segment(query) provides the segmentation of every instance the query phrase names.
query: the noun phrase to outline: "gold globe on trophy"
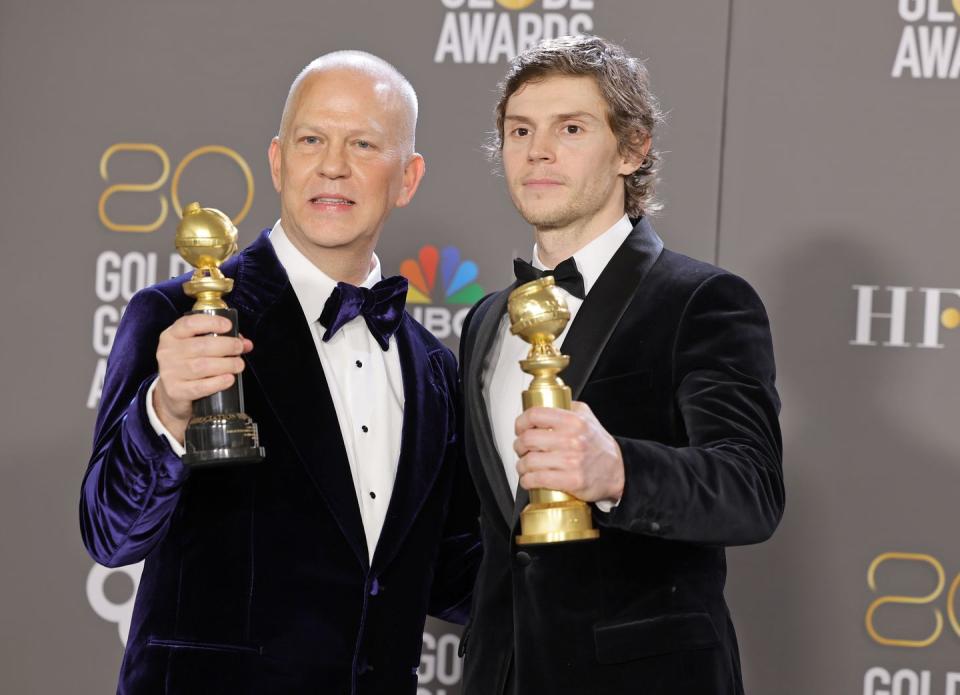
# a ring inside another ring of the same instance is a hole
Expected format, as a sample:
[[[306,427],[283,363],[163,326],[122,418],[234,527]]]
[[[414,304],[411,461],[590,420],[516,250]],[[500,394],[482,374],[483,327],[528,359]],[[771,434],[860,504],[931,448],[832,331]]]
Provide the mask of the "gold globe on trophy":
[[[511,324],[511,332],[532,345],[528,357],[518,363],[524,372],[532,375],[533,379],[528,389],[522,392],[523,410],[537,406],[570,409],[572,401],[571,391],[557,375],[569,365],[569,357],[561,354],[554,348],[554,342],[570,319],[570,312],[552,276],[546,276],[520,286],[511,292],[508,301],[508,308]],[[600,532],[593,526],[590,508],[585,502],[564,492],[542,488],[530,490],[530,503],[521,511],[521,534],[515,540],[520,545],[597,539]]]
[[[232,327],[229,335],[238,337],[237,312],[223,301],[222,296],[233,289],[233,280],[224,276],[219,266],[237,251],[237,230],[228,216],[214,208],[203,208],[195,202],[186,206],[176,232],[176,247],[181,256],[196,269],[191,279],[183,284],[185,293],[196,300],[191,312],[223,316],[231,321]],[[237,375],[232,387],[193,402],[193,415],[186,429],[184,463],[191,466],[205,466],[259,462],[266,453],[260,445],[257,425],[244,411],[241,373]]]
[[[192,311],[203,311],[209,309],[227,309],[227,304],[222,300],[222,295],[230,292],[233,287],[233,280],[224,276],[218,267],[237,252],[238,233],[230,218],[218,209],[202,208],[196,201],[186,206],[176,232],[175,245],[182,258],[195,268],[194,276],[183,285],[186,294],[197,299]]]

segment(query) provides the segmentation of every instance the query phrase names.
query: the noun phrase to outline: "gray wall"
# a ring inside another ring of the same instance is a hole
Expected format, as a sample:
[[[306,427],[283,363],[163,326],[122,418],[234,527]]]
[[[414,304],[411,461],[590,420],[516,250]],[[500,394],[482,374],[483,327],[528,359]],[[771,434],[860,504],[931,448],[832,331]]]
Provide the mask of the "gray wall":
[[[960,306],[957,229],[958,16],[949,0],[759,1],[536,0],[518,13],[489,0],[263,2],[98,0],[84,3],[0,3],[0,120],[6,133],[0,198],[5,220],[2,302],[5,394],[0,409],[5,454],[0,459],[1,633],[0,685],[8,693],[112,692],[122,652],[120,635],[137,572],[94,569],[79,541],[76,507],[95,415],[96,372],[127,291],[169,275],[175,219],[170,181],[178,164],[201,146],[221,145],[249,164],[254,182],[252,208],[239,225],[244,244],[279,214],[264,158],[289,82],[301,66],[320,53],[345,47],[370,50],[395,63],[417,87],[422,104],[418,148],[427,159],[427,177],[412,206],[394,215],[379,247],[386,272],[395,272],[425,244],[454,245],[479,267],[478,283],[488,291],[508,282],[512,256],[528,254],[532,241],[481,150],[507,46],[489,61],[457,62],[448,27],[466,20],[504,22],[514,39],[520,26],[592,29],[646,58],[669,120],[658,141],[665,153],[661,191],[666,207],[655,226],[671,248],[740,272],[758,288],[772,316],[784,406],[788,511],[777,536],[765,545],[731,550],[728,593],[741,640],[745,680],[751,693],[878,693],[920,693],[927,678],[931,693],[955,695],[950,679],[960,644],[955,508],[960,481],[953,416],[960,340],[941,321],[941,311]],[[209,153],[195,158],[183,171],[177,191],[183,204],[195,198],[235,214],[243,205],[248,186],[234,159]],[[430,622],[424,655],[422,695],[457,693],[456,632]],[[115,193],[106,200],[106,221],[97,204],[110,185],[158,182],[163,166],[156,152],[116,151],[100,176],[102,155],[117,143],[150,143],[170,158],[166,180],[147,191]],[[429,306],[414,306],[453,347],[457,337],[446,328],[465,307],[447,304],[436,287]],[[161,213],[164,198],[169,212],[153,232],[112,231],[110,225],[148,224]],[[871,588],[867,570],[879,558]]]

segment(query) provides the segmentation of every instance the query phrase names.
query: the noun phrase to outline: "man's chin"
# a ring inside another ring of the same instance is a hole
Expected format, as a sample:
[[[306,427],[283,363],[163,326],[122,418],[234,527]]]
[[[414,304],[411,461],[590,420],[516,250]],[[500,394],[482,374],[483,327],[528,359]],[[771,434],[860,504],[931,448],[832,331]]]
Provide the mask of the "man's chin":
[[[359,241],[363,234],[355,229],[339,229],[333,225],[327,225],[323,228],[318,230],[310,230],[307,234],[308,241],[314,246],[320,248],[335,249],[353,246]]]
[[[569,216],[564,210],[538,210],[520,209],[519,211],[524,220],[529,224],[541,230],[545,230],[567,226],[570,222]]]

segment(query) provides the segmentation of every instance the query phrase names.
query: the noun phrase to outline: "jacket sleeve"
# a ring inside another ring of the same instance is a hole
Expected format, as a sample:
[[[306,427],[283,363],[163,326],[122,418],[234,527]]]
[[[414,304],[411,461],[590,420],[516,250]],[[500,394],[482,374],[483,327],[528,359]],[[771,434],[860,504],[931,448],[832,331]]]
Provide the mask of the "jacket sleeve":
[[[686,433],[687,446],[675,447],[654,441],[617,437],[625,463],[625,485],[620,504],[608,513],[594,514],[601,525],[669,539],[705,544],[734,545],[760,542],[772,535],[782,515],[785,501],[782,468],[782,445],[778,417],[780,402],[774,385],[775,367],[768,318],[759,297],[745,281],[731,274],[717,274],[703,281],[692,294],[680,318],[673,354],[674,404]]]
[[[80,504],[80,529],[85,546],[95,561],[110,568],[141,561],[163,536],[168,526],[188,471],[163,437],[155,432],[148,419],[145,404],[146,393],[157,375],[156,350],[160,333],[178,318],[178,312],[166,296],[154,289],[147,288],[132,298],[121,319],[109,358],[96,422],[93,450],[82,484]]]
[[[464,624],[468,617],[474,583],[482,555],[478,524],[479,503],[463,452],[463,409],[462,396],[457,376],[457,368],[452,354],[444,350],[443,357],[445,380],[448,391],[452,396],[450,407],[455,408],[455,439],[448,444],[448,465],[454,466],[453,477],[442,538],[436,567],[429,611],[432,616],[455,623]]]

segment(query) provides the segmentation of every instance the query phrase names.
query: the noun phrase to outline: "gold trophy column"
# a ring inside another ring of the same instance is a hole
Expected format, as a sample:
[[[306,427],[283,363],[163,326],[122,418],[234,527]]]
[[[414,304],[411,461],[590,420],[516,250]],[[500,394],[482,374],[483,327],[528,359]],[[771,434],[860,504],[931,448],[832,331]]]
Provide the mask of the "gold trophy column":
[[[521,369],[534,377],[529,388],[522,393],[523,410],[538,406],[571,409],[571,389],[556,375],[569,365],[569,357],[558,353],[553,344],[570,319],[569,310],[552,277],[547,276],[516,288],[510,295],[508,305],[512,332],[532,345],[527,359],[519,361]],[[584,502],[564,492],[542,488],[530,490],[530,502],[521,512],[521,534],[515,540],[522,545],[596,539],[600,534],[593,526],[590,507]]]
[[[176,247],[182,257],[196,269],[191,279],[183,284],[184,293],[197,300],[190,312],[222,316],[232,322],[231,330],[226,335],[239,336],[237,310],[227,306],[221,296],[233,290],[233,280],[224,276],[219,265],[237,251],[237,231],[230,218],[220,211],[212,208],[203,208],[197,203],[190,203],[183,211],[183,217],[177,228]],[[183,462],[191,467],[260,462],[265,456],[265,449],[260,445],[258,426],[244,411],[242,374],[238,373],[230,387],[193,402],[193,414],[185,433]]]

